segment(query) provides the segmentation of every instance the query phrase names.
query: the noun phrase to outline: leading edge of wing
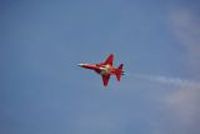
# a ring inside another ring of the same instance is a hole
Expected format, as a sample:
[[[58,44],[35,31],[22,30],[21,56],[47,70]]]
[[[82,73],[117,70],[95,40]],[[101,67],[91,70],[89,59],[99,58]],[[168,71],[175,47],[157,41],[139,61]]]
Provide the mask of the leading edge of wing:
[[[103,83],[105,87],[107,86],[110,78],[110,75],[103,75],[102,77]]]
[[[112,54],[110,54],[106,59],[104,63],[104,64],[108,64],[112,66],[113,65],[114,55]]]

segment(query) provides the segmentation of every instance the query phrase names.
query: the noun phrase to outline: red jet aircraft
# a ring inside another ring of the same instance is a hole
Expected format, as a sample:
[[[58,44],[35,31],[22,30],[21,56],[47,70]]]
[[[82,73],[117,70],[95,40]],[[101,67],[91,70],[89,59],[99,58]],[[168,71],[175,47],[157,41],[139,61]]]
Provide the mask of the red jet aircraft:
[[[87,69],[94,70],[94,71],[102,76],[103,83],[105,87],[107,86],[111,75],[115,75],[118,81],[120,81],[122,75],[124,75],[123,64],[120,64],[118,68],[115,68],[113,65],[114,55],[112,54],[111,53],[103,63],[95,64],[84,64],[82,63],[77,65],[79,66]]]

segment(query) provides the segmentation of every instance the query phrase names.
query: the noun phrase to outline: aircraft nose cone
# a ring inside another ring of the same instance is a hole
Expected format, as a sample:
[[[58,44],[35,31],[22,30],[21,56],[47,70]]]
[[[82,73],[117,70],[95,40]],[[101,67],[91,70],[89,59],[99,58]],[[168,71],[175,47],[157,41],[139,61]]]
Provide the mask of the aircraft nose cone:
[[[77,65],[80,67],[82,67],[84,65],[81,63]]]

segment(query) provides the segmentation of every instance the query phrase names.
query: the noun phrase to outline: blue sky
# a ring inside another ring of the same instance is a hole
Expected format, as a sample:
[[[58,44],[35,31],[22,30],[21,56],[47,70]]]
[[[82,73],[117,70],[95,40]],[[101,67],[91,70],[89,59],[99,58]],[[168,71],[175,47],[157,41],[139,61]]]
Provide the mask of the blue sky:
[[[0,97],[0,133],[5,134],[64,134],[68,133],[79,134],[131,134],[135,133],[140,134],[189,134],[199,134],[200,130],[199,126],[200,120],[199,114],[200,110],[199,105],[200,99],[200,48],[199,44],[200,40],[200,15],[200,3],[196,0],[170,0],[166,1],[156,0],[151,1],[145,0],[107,0],[97,1],[91,0],[81,1],[59,0],[55,1],[51,0],[47,1],[43,0],[28,1],[18,0],[0,1],[0,56],[1,64],[0,68],[1,72]],[[102,85],[101,78],[92,72],[77,67],[77,63],[84,62],[98,63],[105,59],[110,53],[115,53],[115,66],[124,63],[127,74],[119,84],[113,76],[110,81],[109,86],[105,89]]]

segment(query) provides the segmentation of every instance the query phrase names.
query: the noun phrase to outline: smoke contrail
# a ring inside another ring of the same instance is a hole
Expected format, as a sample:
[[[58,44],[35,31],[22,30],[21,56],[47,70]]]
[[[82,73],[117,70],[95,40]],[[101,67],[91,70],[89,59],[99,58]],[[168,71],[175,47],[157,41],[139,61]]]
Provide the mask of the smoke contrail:
[[[156,75],[151,75],[139,74],[135,74],[134,77],[142,79],[144,79],[154,82],[156,82],[164,84],[179,86],[184,87],[195,87],[200,88],[200,82],[197,82],[184,79],[180,78],[174,78],[170,77],[172,78],[169,77]]]

